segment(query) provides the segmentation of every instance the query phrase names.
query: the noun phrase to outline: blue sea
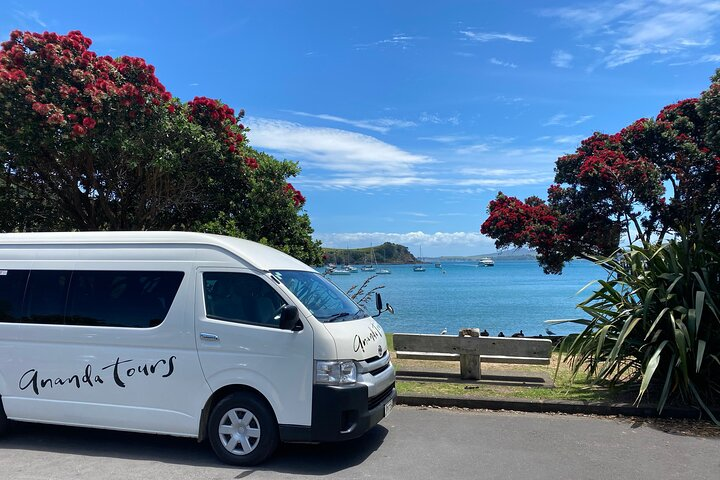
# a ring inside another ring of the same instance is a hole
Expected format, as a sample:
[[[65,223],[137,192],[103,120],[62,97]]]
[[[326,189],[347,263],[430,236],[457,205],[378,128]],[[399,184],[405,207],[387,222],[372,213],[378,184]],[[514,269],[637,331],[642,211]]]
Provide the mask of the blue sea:
[[[413,272],[413,265],[392,265],[383,267],[391,270],[391,275],[377,275],[369,286],[381,286],[382,299],[393,306],[395,314],[383,313],[377,320],[388,333],[439,333],[445,328],[449,334],[455,334],[462,328],[487,329],[492,336],[501,332],[510,335],[521,330],[526,336],[545,334],[547,328],[559,335],[581,331],[581,327],[574,324],[547,325],[544,321],[555,319],[588,318],[576,305],[592,294],[593,287],[577,292],[594,280],[607,278],[601,268],[588,261],[576,260],[567,265],[561,275],[545,275],[535,260],[496,260],[495,267],[479,267],[474,263],[444,263],[440,269],[431,264],[425,265],[426,272]],[[360,272],[345,276],[336,275],[327,277],[344,291],[363,282],[372,272]],[[365,307],[374,314],[374,299]]]

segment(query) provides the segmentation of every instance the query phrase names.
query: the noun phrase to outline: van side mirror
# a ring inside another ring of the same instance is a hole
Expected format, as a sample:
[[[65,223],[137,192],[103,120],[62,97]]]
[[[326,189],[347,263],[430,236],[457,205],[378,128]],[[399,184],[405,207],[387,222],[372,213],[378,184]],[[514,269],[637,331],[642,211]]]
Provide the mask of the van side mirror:
[[[282,307],[280,317],[279,328],[283,330],[299,331],[303,329],[303,325],[299,318],[299,313],[297,307],[293,305],[286,305]]]
[[[382,298],[380,293],[376,292],[375,295],[376,308],[378,312],[377,314],[372,316],[374,318],[378,317],[381,314],[386,311],[392,313],[390,314],[395,314],[393,307],[388,303],[383,306]]]

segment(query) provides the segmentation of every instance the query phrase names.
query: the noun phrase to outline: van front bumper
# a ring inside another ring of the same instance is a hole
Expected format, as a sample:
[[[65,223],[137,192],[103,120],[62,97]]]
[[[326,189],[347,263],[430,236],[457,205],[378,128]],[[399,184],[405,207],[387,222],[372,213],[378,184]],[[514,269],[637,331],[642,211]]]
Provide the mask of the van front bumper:
[[[282,441],[289,442],[327,442],[348,440],[360,437],[384,418],[387,405],[391,402],[394,404],[397,394],[394,383],[374,397],[368,398],[368,386],[361,384],[355,384],[342,386],[314,385],[313,390],[312,423],[310,427],[305,427],[285,425],[280,425],[280,433]]]

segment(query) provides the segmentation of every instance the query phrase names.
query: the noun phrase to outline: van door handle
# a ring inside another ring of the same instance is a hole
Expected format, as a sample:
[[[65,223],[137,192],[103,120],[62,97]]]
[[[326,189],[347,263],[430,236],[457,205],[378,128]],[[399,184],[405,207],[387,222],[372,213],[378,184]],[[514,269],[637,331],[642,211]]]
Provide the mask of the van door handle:
[[[219,339],[219,337],[218,336],[214,334],[201,332],[200,335],[201,338],[205,340],[214,341],[218,341]]]

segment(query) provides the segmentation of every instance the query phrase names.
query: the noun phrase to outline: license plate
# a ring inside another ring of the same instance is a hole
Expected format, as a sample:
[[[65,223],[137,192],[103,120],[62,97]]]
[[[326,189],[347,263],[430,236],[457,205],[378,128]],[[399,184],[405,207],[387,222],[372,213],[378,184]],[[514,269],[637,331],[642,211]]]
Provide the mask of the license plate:
[[[388,416],[394,405],[394,401],[392,400],[390,400],[384,407],[384,416]]]

